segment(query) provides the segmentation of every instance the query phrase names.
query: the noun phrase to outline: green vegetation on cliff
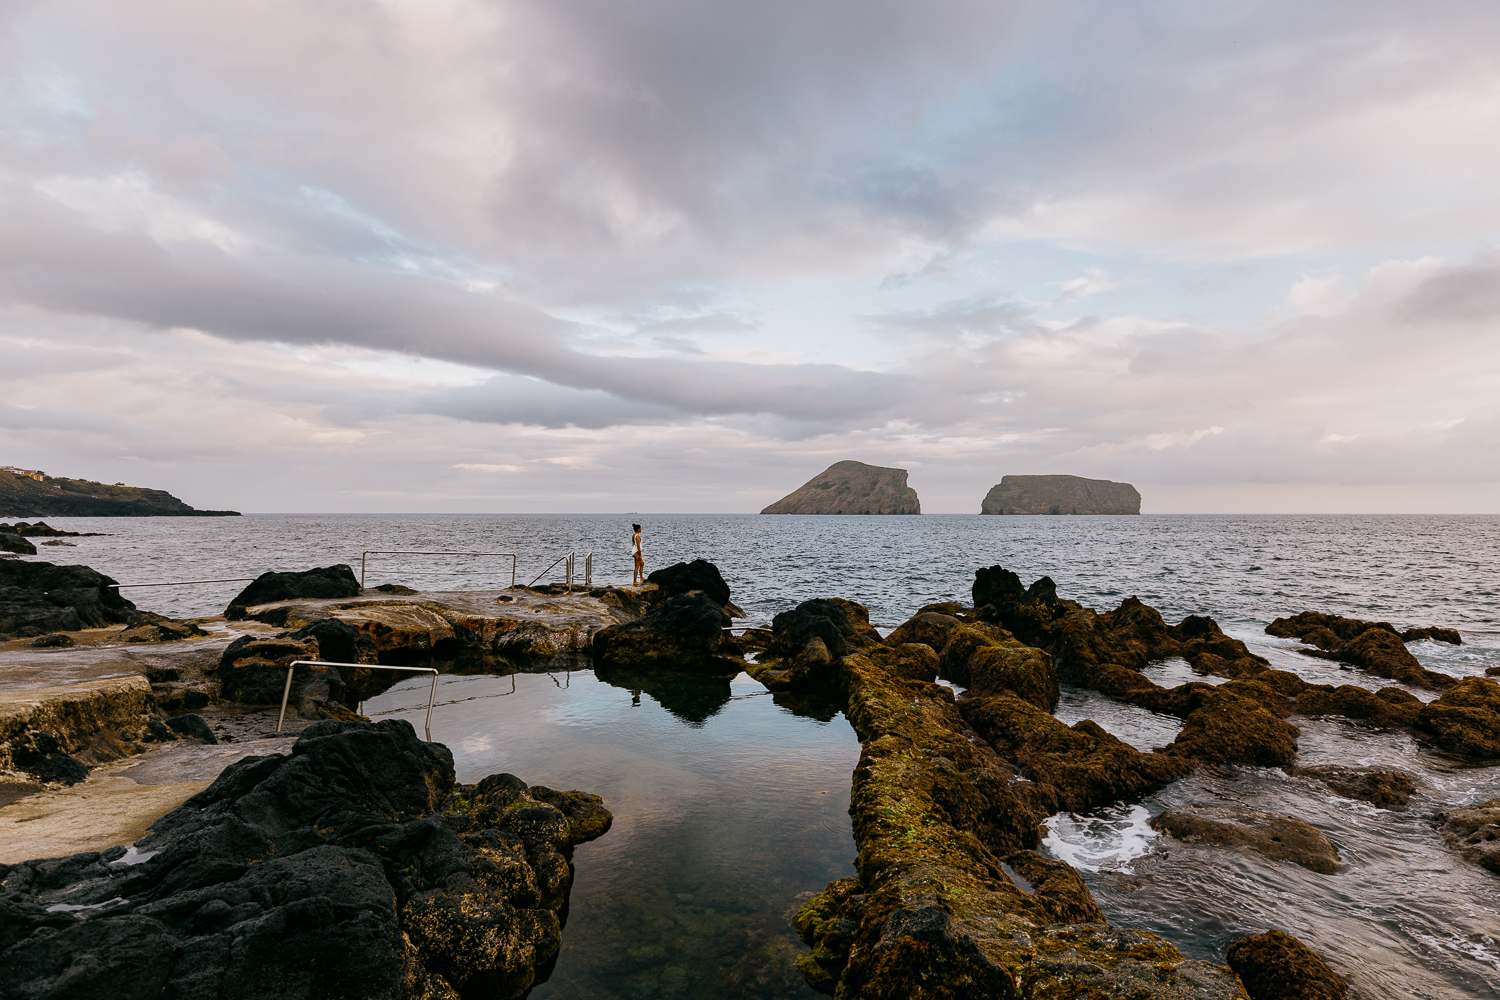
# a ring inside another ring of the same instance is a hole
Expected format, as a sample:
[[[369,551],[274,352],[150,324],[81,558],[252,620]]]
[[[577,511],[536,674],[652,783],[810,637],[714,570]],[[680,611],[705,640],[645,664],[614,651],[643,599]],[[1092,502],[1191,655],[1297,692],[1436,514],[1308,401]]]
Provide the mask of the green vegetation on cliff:
[[[166,491],[120,485],[110,485],[84,480],[45,476],[41,481],[14,472],[0,471],[0,515],[15,517],[102,516],[239,516],[237,511],[194,509]]]

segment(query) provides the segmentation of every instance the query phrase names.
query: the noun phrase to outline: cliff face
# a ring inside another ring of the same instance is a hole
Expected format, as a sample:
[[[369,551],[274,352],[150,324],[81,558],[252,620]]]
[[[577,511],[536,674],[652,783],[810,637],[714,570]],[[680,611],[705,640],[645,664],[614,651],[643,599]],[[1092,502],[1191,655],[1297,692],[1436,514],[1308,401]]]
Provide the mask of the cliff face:
[[[0,471],[0,515],[15,517],[81,516],[237,516],[238,512],[195,509],[165,491],[134,487],[108,485],[88,481],[49,477],[41,482],[13,473]]]
[[[1065,475],[1008,475],[985,496],[980,514],[1140,514],[1141,496],[1131,484]]]
[[[908,472],[903,469],[876,467],[853,461],[844,461],[836,463],[789,495],[764,509],[761,514],[920,514],[920,504],[916,492],[906,484]]]

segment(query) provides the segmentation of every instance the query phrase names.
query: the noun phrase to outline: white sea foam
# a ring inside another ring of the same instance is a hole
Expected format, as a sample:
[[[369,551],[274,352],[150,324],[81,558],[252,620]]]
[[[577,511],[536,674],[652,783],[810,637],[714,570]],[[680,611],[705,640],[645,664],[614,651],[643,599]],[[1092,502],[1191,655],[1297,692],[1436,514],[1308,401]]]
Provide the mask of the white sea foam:
[[[1092,872],[1123,869],[1136,858],[1151,853],[1158,834],[1147,825],[1151,813],[1143,806],[1137,804],[1104,808],[1091,815],[1060,813],[1049,817],[1045,824],[1048,833],[1041,844],[1046,852],[1076,868]]]

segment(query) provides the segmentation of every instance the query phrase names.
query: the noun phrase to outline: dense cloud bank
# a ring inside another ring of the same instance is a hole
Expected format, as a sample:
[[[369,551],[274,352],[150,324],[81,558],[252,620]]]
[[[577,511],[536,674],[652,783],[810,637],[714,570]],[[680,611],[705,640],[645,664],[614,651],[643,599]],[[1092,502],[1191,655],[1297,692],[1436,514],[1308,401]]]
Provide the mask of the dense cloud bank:
[[[0,346],[0,426],[19,450],[0,460],[168,488],[199,506],[344,509],[757,508],[836,458],[909,468],[929,510],[969,510],[1001,474],[1063,472],[1158,485],[1158,510],[1209,488],[1362,489],[1370,504],[1437,506],[1457,488],[1470,509],[1500,509],[1490,462],[1500,437],[1494,358],[1500,355],[1500,194],[1496,194],[1499,13],[1491,4],[1253,5],[1213,13],[1185,4],[765,4],[733,9],[688,3],[347,3],[216,9],[171,2],[16,4],[0,18]],[[343,488],[242,498],[241,482],[331,472]]]

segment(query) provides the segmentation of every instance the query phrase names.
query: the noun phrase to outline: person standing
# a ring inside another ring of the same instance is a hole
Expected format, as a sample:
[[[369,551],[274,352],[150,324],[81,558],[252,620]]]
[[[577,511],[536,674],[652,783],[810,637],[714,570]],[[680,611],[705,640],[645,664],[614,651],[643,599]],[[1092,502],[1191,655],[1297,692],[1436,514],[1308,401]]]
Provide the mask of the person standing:
[[[640,524],[633,524],[632,554],[634,562],[634,568],[632,586],[645,583],[644,562],[642,543],[642,528]]]

